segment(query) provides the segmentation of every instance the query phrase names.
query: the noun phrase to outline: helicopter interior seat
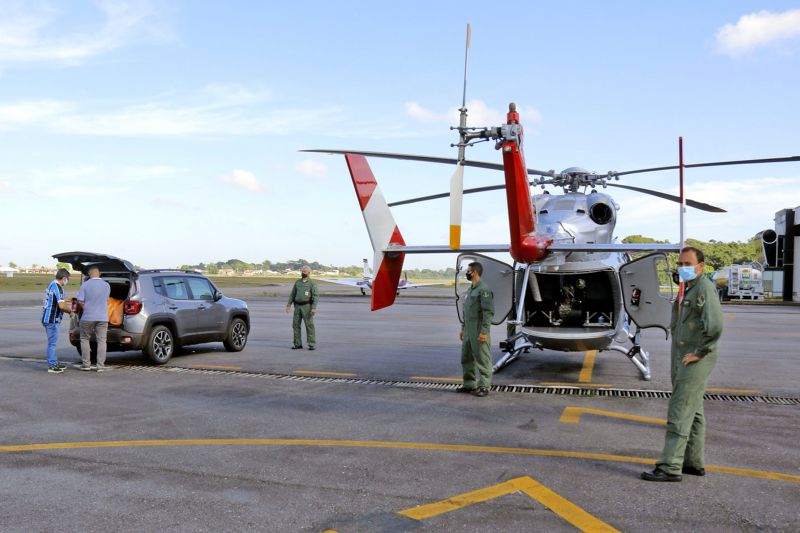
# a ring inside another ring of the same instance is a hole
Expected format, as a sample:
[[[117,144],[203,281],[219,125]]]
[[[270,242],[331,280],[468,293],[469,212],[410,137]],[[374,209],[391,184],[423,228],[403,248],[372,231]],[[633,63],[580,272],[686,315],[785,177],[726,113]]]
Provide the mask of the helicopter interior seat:
[[[616,317],[614,311],[616,303],[616,292],[612,287],[614,271],[599,271],[595,272],[562,274],[558,273],[536,273],[536,282],[541,301],[536,301],[533,288],[529,284],[525,301],[526,315],[525,327],[540,328],[567,328],[581,330],[613,327]]]

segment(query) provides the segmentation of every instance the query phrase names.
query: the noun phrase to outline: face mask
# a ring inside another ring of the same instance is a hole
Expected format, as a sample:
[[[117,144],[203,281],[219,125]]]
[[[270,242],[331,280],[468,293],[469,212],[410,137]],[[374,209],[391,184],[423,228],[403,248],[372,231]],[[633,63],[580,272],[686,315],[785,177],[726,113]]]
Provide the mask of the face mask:
[[[686,282],[694,280],[697,276],[694,266],[682,266],[677,269],[680,280]]]
[[[466,279],[469,281],[471,281],[473,276],[473,273],[471,272],[467,272],[465,275]]]
[[[301,276],[303,278],[307,278],[308,276],[308,274],[306,273],[302,273]]]

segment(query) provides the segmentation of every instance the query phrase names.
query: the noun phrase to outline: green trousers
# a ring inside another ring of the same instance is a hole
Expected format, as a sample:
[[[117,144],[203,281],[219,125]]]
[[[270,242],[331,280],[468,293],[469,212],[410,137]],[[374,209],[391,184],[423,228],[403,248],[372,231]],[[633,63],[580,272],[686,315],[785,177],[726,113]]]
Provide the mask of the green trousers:
[[[479,343],[477,337],[471,338],[465,333],[462,345],[461,362],[463,370],[463,386],[468,389],[478,387],[491,388],[492,369],[491,340],[488,336],[484,343]],[[480,375],[478,379],[476,373],[476,369]]]
[[[311,303],[306,304],[294,304],[293,325],[293,345],[297,347],[302,347],[301,330],[301,321],[305,323],[307,342],[309,347],[315,346],[315,329],[312,315],[311,314]]]
[[[717,353],[712,351],[699,361],[686,367],[680,362],[681,356],[672,355],[672,377],[673,389],[668,406],[667,421],[667,429],[664,448],[656,466],[669,474],[680,474],[683,466],[698,468],[704,468],[705,419],[703,409],[703,397],[710,373],[716,363]]]

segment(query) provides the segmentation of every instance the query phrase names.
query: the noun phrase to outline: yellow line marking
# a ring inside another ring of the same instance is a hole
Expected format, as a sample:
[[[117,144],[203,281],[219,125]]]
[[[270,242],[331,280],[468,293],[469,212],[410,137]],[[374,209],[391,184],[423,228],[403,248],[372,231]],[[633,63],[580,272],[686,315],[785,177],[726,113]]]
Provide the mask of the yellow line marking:
[[[293,374],[306,375],[314,375],[333,376],[354,377],[357,375],[353,373],[330,372],[322,371],[315,371],[297,370],[292,372]]]
[[[762,392],[760,390],[752,389],[744,389],[722,388],[706,388],[705,391],[708,392],[719,392],[742,393],[748,393],[757,394]]]
[[[403,442],[304,439],[173,439],[168,440],[101,441],[85,442],[48,443],[0,446],[0,453],[6,453],[28,451],[130,447],[189,446],[220,446],[224,445],[245,446],[299,446],[344,447],[440,451],[568,458],[643,464],[652,464],[656,459],[628,456],[557,450],[450,444]],[[763,479],[777,480],[800,484],[800,475],[786,474],[773,472],[706,465],[706,470]]]
[[[592,380],[593,369],[597,352],[596,350],[590,350],[586,352],[586,353],[581,371],[579,377],[579,382],[586,383],[590,383]]]
[[[224,365],[217,365],[209,364],[207,365],[204,364],[200,365],[188,365],[189,368],[208,369],[221,369],[236,370],[240,370],[242,366]]]
[[[616,529],[586,512],[581,508],[562,497],[532,478],[526,476],[517,478],[495,485],[456,496],[434,503],[400,511],[398,514],[417,520],[422,520],[506,495],[518,492],[522,492],[551,510],[556,514],[582,531],[603,532],[616,532]]]
[[[474,504],[484,502],[498,497],[517,492],[519,489],[507,482],[459,495],[434,503],[420,506],[408,509],[398,512],[398,514],[417,520],[422,520],[445,513],[459,509]]]
[[[584,383],[562,382],[540,382],[539,385],[552,386],[558,386],[583,387],[613,387],[613,384],[596,384]]]
[[[582,414],[589,414],[646,423],[661,425],[666,425],[666,420],[635,415],[624,413],[589,408],[573,407],[565,407],[565,408],[558,422],[578,424]]]
[[[555,513],[574,526],[582,531],[589,532],[618,532],[615,528],[591,515],[584,510],[543,485],[537,481],[527,476],[510,480],[508,482]]]
[[[463,378],[440,377],[418,376],[411,376],[411,379],[420,380],[444,381],[451,382],[461,382]]]

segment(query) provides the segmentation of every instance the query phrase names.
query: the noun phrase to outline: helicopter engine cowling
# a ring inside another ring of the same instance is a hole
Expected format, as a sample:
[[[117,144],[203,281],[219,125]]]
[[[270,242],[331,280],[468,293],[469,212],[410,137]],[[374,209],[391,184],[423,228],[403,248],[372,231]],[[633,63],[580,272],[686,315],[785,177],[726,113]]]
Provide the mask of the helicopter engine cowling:
[[[588,206],[589,216],[593,222],[599,225],[605,225],[614,222],[616,212],[613,206],[601,199],[590,196],[587,202]]]

